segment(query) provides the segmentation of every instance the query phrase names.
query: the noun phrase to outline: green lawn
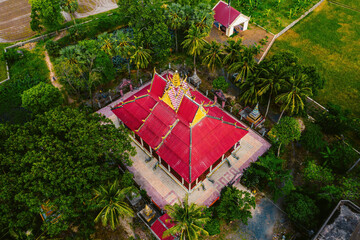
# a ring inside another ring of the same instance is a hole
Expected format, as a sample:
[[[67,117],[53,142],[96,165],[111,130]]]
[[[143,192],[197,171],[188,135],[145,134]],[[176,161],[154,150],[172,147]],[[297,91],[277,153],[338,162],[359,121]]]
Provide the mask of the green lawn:
[[[351,111],[358,116],[360,115],[360,46],[359,42],[360,36],[360,13],[328,3],[324,3],[310,15],[299,23],[293,28],[276,40],[274,45],[271,50],[269,55],[273,54],[278,51],[289,50],[297,54],[301,63],[310,65],[311,64],[315,65],[320,71],[326,80],[325,88],[314,98],[322,104],[326,104],[328,101],[338,104]]]
[[[359,11],[360,11],[360,1],[358,0],[330,0],[333,2],[337,2],[348,6]]]
[[[0,43],[0,82],[6,79],[7,79],[6,64],[4,57],[4,48],[8,46],[9,44]]]

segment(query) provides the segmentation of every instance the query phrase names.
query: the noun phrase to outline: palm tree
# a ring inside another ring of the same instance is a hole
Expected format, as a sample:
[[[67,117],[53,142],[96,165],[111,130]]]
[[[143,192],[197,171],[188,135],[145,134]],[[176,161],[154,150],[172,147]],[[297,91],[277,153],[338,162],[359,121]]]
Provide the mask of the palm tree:
[[[225,56],[223,60],[223,64],[227,66],[229,66],[235,62],[241,54],[245,47],[242,44],[242,40],[241,38],[236,41],[229,39],[227,41],[228,45],[224,45],[224,50]]]
[[[135,51],[131,57],[131,62],[135,63],[137,70],[137,79],[139,76],[139,69],[142,68],[146,68],[150,62],[151,60],[151,50],[143,48],[144,47],[140,46],[136,48]]]
[[[257,64],[254,58],[254,57],[258,52],[258,48],[256,47],[244,47],[244,49],[240,55],[238,57],[235,62],[234,62],[228,67],[229,71],[234,73],[238,73],[238,74],[235,80],[236,82],[240,80],[241,80],[241,82],[247,81],[246,80],[248,76],[253,70]]]
[[[126,59],[127,61],[129,77],[130,77],[130,59],[133,53],[134,47],[131,42],[130,38],[128,34],[123,32],[124,31],[117,31],[114,35],[116,43],[117,46],[116,46],[115,50],[116,54],[120,55],[121,57]]]
[[[207,44],[205,48],[205,53],[203,57],[203,63],[207,65],[207,66],[211,72],[214,72],[217,67],[221,66],[222,62],[221,58],[222,56],[221,44],[216,42],[217,41],[212,41],[211,44]]]
[[[258,103],[259,99],[259,94],[260,86],[259,81],[263,79],[260,76],[261,72],[259,71],[250,75],[248,81],[243,82],[238,84],[238,86],[242,91],[241,93],[240,100],[244,101],[245,105],[250,104],[254,104]]]
[[[105,53],[109,55],[110,58],[114,56],[115,50],[115,42],[112,34],[109,34],[106,32],[97,37],[99,42],[100,49],[105,52]]]
[[[95,200],[97,204],[97,207],[102,208],[98,215],[96,217],[94,221],[98,222],[100,219],[104,227],[110,223],[110,227],[114,230],[120,224],[119,217],[133,217],[134,213],[128,204],[124,201],[126,194],[130,192],[132,188],[130,187],[122,189],[119,188],[119,183],[116,179],[113,183],[105,186],[101,186],[97,189],[93,190],[95,196],[93,200]]]
[[[261,87],[258,93],[260,97],[266,93],[269,93],[269,97],[266,111],[265,115],[265,119],[268,113],[268,112],[272,96],[275,96],[281,88],[281,87],[285,81],[285,79],[287,76],[286,72],[285,72],[283,67],[279,66],[281,65],[276,63],[272,65],[271,65],[268,69],[264,71],[265,75],[266,76],[261,79]]]
[[[196,56],[200,55],[200,54],[205,47],[207,42],[204,38],[206,37],[206,33],[201,32],[201,30],[194,25],[192,25],[188,31],[188,35],[184,38],[186,38],[182,43],[183,46],[188,49],[188,53],[193,56],[194,56],[194,68],[196,72]]]
[[[185,22],[186,17],[181,5],[176,3],[172,3],[168,8],[167,12],[169,20],[169,27],[175,31],[175,38],[176,48],[176,52],[178,52],[178,44],[177,31]]]
[[[199,206],[194,203],[189,204],[188,199],[187,193],[183,202],[178,204],[177,203],[172,206],[171,205],[167,205],[164,207],[168,214],[171,218],[171,222],[175,223],[176,225],[169,229],[164,232],[163,237],[164,238],[171,235],[179,234],[181,240],[197,240],[200,235],[204,235],[209,236],[208,231],[204,230],[203,225],[210,219],[204,216],[205,206]]]
[[[303,110],[305,105],[304,102],[305,98],[312,95],[312,92],[310,87],[308,87],[308,83],[306,75],[302,74],[297,74],[297,75],[290,77],[288,81],[285,82],[287,90],[283,93],[277,96],[275,100],[276,103],[281,102],[282,104],[281,108],[282,110],[281,114],[279,118],[278,123],[279,123],[285,110],[291,109],[290,110],[290,114],[297,113],[300,109]]]

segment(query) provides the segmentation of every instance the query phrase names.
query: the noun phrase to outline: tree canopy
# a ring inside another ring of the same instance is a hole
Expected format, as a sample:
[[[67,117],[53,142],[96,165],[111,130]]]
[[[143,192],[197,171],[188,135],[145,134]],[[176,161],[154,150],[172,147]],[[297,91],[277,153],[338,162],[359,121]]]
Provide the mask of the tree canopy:
[[[30,229],[35,231],[36,227],[32,227],[34,222],[39,221],[40,205],[49,201],[55,214],[60,217],[56,223],[52,224],[50,220],[42,223],[41,230],[52,236],[58,234],[62,231],[68,229],[70,225],[79,226],[79,233],[84,234],[91,232],[94,219],[91,190],[117,178],[119,173],[117,167],[119,163],[131,164],[130,156],[135,154],[135,149],[131,146],[127,131],[122,127],[116,129],[110,121],[97,114],[88,115],[84,112],[76,109],[60,107],[49,111],[42,115],[38,115],[32,120],[21,126],[14,125],[10,126],[0,124],[0,183],[0,228],[23,232]]]
[[[63,15],[62,17],[60,3],[58,0],[29,0],[29,2],[31,6],[31,19],[32,19],[30,23],[31,29],[34,31],[40,31],[44,28],[48,29],[49,30],[54,30],[58,28],[63,20]]]

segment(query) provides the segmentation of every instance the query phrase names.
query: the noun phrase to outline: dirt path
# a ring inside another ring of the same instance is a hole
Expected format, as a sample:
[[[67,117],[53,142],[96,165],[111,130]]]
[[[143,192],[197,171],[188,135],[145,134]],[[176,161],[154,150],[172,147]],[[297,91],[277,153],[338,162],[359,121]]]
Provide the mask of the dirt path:
[[[53,86],[57,88],[61,91],[62,87],[62,85],[56,80],[56,76],[54,70],[53,65],[48,54],[47,50],[44,51],[45,55],[45,60],[47,65],[50,72],[50,79]],[[67,99],[69,104],[73,103],[74,101],[73,99],[68,96]]]

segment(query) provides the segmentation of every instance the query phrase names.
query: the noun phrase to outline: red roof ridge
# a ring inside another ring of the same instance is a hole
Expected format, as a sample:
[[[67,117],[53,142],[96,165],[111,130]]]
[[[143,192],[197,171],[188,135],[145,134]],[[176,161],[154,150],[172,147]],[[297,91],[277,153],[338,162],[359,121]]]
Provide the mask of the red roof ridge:
[[[157,151],[162,145],[166,139],[170,134],[179,121],[179,119],[177,119],[170,125],[170,129],[169,130],[162,139],[161,143],[156,147],[155,148],[154,150]]]
[[[140,130],[144,125],[146,121],[150,116],[153,112],[153,111],[158,104],[160,102],[157,102],[151,109],[150,107],[150,112],[146,118],[141,121],[143,122],[140,127],[136,130],[134,131],[136,132],[140,131]]]
[[[119,105],[114,107],[115,108],[110,109],[113,110],[114,110],[122,107],[127,104],[135,101],[136,100],[140,99],[144,97],[149,96],[149,94],[146,94],[142,95],[138,97],[137,98],[134,94],[134,99],[132,99],[128,101],[125,102],[121,101]]]

